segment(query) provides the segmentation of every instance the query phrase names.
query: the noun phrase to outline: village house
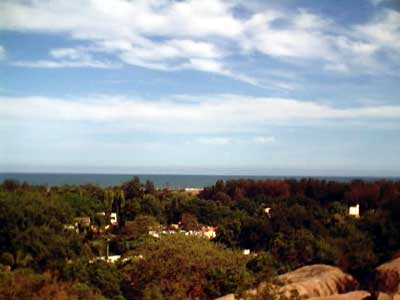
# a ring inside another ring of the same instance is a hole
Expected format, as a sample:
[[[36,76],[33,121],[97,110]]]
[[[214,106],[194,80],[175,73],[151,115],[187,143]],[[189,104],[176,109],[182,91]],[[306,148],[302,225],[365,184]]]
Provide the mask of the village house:
[[[197,195],[203,190],[200,188],[185,188],[185,190],[184,188],[185,192],[191,195]]]
[[[267,207],[265,208],[264,209],[264,214],[265,212],[268,216],[268,217],[272,216],[270,215],[271,207]]]
[[[358,218],[360,217],[359,208],[359,204],[355,205],[357,206],[350,206],[349,209],[349,215],[351,216],[355,216],[353,217]]]
[[[207,226],[203,226],[201,229],[202,235],[207,238],[211,240],[212,239],[216,238],[216,235],[217,227]]]
[[[76,227],[77,226],[83,227],[85,228],[90,226],[91,222],[91,221],[90,217],[86,216],[82,217],[75,217],[74,219]]]
[[[250,255],[250,249],[244,249],[243,252],[244,255]]]
[[[110,216],[110,221],[111,225],[115,226],[118,225],[117,213],[113,212],[112,212]]]
[[[173,224],[168,227],[169,228],[164,227],[154,228],[150,228],[148,234],[156,238],[160,238],[161,235],[166,234],[174,234],[179,233],[184,234],[190,236],[198,236],[206,238],[210,240],[216,237],[216,233],[217,227],[208,226],[204,226],[199,230],[190,230],[188,231],[180,229],[180,226],[177,224]]]

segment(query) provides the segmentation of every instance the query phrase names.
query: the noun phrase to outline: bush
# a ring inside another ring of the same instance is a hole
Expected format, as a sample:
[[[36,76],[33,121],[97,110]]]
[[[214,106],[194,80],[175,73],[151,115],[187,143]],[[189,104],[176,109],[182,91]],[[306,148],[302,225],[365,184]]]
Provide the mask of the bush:
[[[143,255],[141,259],[137,259],[126,265],[124,269],[130,281],[127,292],[132,294],[127,299],[140,299],[155,294],[160,299],[159,293],[164,299],[173,300],[186,299],[189,293],[204,294],[208,298],[214,298],[229,293],[234,293],[249,288],[252,280],[251,274],[246,269],[247,258],[239,252],[227,249],[202,238],[175,234],[165,236],[158,240],[147,240],[134,252],[129,253],[133,256]],[[156,290],[153,285],[157,286]]]

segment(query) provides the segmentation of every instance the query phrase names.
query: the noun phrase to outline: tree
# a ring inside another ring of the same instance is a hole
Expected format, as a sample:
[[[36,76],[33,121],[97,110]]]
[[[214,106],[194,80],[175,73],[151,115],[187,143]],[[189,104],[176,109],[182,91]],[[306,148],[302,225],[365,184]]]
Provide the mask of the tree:
[[[125,226],[126,218],[125,210],[126,204],[125,198],[123,190],[119,190],[121,191],[118,191],[115,200],[116,208],[118,224],[120,228],[124,227]]]
[[[124,192],[126,199],[140,198],[142,197],[144,192],[140,180],[136,175],[135,177],[122,185],[122,188]]]
[[[182,216],[181,221],[181,225],[183,229],[189,231],[194,230],[198,230],[200,226],[199,225],[197,218],[193,215],[189,213],[183,213]]]
[[[227,249],[202,238],[177,234],[167,235],[155,240],[148,240],[128,255],[135,256],[140,254],[142,258],[133,260],[123,268],[130,280],[130,289],[132,299],[143,299],[145,295],[152,293],[161,294],[164,299],[173,300],[187,299],[187,295],[192,292],[198,294],[204,294],[208,300],[229,293],[235,293],[250,287],[251,275],[246,269],[247,257],[238,252]],[[157,286],[159,290],[155,291],[153,286]]]
[[[93,287],[82,283],[74,284],[70,282],[57,280],[53,275],[47,272],[38,275],[29,269],[19,269],[12,271],[0,269],[0,299],[3,300],[105,300],[101,293]]]
[[[114,191],[111,189],[106,189],[104,193],[104,203],[106,224],[110,224],[111,215],[114,201]]]
[[[14,258],[14,266],[30,266],[38,270],[43,270],[49,268],[58,268],[65,263],[66,260],[76,257],[80,252],[79,236],[73,231],[69,231],[64,229],[65,224],[71,224],[73,217],[70,208],[57,197],[43,197],[43,195],[37,192],[25,191],[20,191],[17,196],[12,193],[0,198],[0,237],[0,253],[9,252]]]
[[[244,295],[244,299],[247,300],[298,300],[302,299],[299,294],[298,291],[294,290],[290,291],[288,296],[287,293],[280,290],[280,287],[271,283],[264,283],[258,287],[255,293],[245,293]]]
[[[152,227],[159,225],[159,224],[156,218],[152,216],[143,215],[139,215],[133,221],[127,222],[126,226],[124,227],[123,232],[126,235],[131,239],[138,239],[142,237],[147,236]]]
[[[121,274],[114,265],[101,260],[97,260],[91,263],[86,260],[75,260],[65,266],[61,275],[64,280],[76,282],[95,288],[110,300],[123,300],[122,293],[120,287],[123,278]]]
[[[238,241],[241,230],[241,225],[240,221],[236,220],[234,221],[228,222],[219,226],[217,232],[216,242],[220,242],[231,248],[235,248],[239,246],[240,241],[239,240]]]
[[[276,266],[277,262],[272,255],[268,252],[260,252],[248,262],[247,267],[254,275],[256,283],[267,282],[271,281],[277,274]]]
[[[154,195],[156,194],[156,189],[154,183],[151,181],[147,180],[144,186],[144,190],[145,194],[149,194]]]
[[[144,215],[151,215],[155,217],[160,221],[158,222],[162,222],[164,221],[163,208],[160,202],[155,196],[148,194],[143,196],[143,197],[140,201],[140,213]]]
[[[15,191],[20,187],[20,182],[18,180],[10,179],[5,179],[2,184],[2,188],[6,189],[5,190],[10,192]]]

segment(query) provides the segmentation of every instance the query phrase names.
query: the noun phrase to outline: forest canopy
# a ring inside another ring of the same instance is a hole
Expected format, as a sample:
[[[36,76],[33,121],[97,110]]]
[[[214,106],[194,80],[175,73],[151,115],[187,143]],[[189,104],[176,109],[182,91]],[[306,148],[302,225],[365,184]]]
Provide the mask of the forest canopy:
[[[290,180],[240,180],[218,181],[213,186],[205,187],[197,195],[180,190],[158,189],[150,181],[142,183],[137,177],[119,186],[104,188],[94,185],[64,186],[35,186],[6,179],[0,186],[0,299],[43,299],[57,284],[60,288],[50,299],[84,299],[89,295],[94,299],[182,299],[186,297],[210,299],[229,293],[239,293],[261,282],[270,281],[277,275],[307,265],[319,263],[337,266],[356,277],[364,288],[369,288],[374,267],[398,255],[400,245],[400,181],[363,181],[341,182],[312,179]],[[194,235],[206,229],[215,231],[215,238],[209,239]],[[359,204],[360,218],[349,215],[349,207]],[[107,261],[108,257],[119,257],[113,264]],[[245,249],[250,250],[251,255],[243,255]],[[176,234],[161,234],[175,230]]]

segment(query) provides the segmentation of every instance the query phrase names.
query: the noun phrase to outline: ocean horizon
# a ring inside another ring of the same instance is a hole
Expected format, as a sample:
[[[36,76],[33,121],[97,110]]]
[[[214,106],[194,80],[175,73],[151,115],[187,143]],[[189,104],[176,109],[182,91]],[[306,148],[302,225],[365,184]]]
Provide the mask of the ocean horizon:
[[[300,180],[298,179],[310,178],[330,181],[347,182],[360,179],[365,181],[386,180],[400,180],[400,177],[380,176],[381,177],[363,176],[343,176],[289,175],[223,175],[177,174],[124,174],[102,173],[49,173],[31,172],[29,173],[15,172],[0,173],[0,183],[9,178],[21,182],[26,182],[32,185],[46,185],[50,186],[94,184],[103,187],[114,186],[119,185],[127,181],[136,176],[143,182],[148,180],[153,182],[157,188],[169,188],[173,189],[194,188],[201,188],[215,184],[216,180],[249,179],[259,180],[266,179],[274,180],[293,179]]]

